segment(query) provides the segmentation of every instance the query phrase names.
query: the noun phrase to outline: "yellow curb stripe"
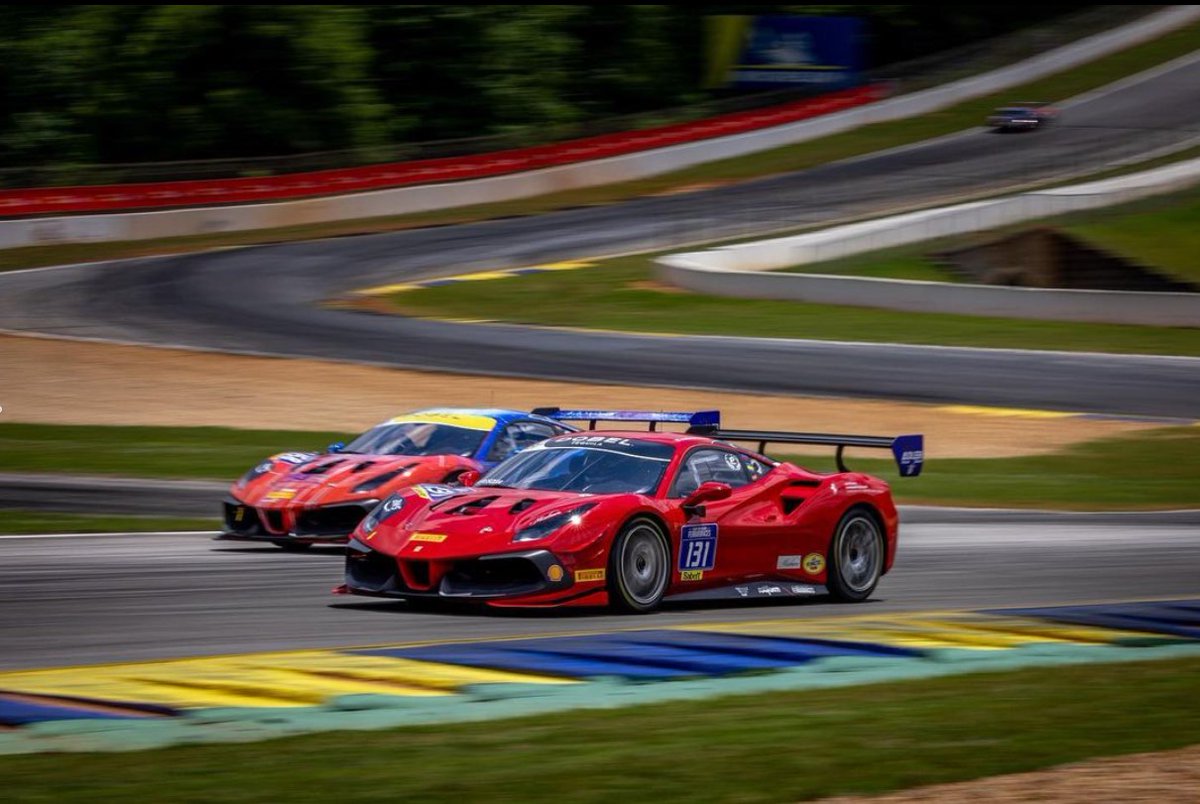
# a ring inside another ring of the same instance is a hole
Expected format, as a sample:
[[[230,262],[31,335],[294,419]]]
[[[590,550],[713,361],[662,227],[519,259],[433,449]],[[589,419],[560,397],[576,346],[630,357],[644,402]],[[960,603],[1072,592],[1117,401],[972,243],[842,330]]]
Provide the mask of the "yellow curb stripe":
[[[352,694],[377,694],[415,696],[450,696],[466,685],[504,683],[564,684],[578,682],[568,679],[379,656],[362,656],[328,650],[297,653],[253,654],[242,656],[177,660],[96,667],[64,668],[0,673],[0,688],[28,694],[77,697],[99,700],[157,704],[179,708],[238,707],[294,707],[319,705],[334,697]]]
[[[960,405],[951,405],[949,406],[939,406],[937,410],[948,413],[971,415],[1017,418],[1044,419],[1055,419],[1070,418],[1082,415],[1078,413],[1031,409]]]
[[[888,617],[855,617],[808,621],[767,621],[699,626],[681,626],[682,630],[711,631],[752,635],[797,638],[817,638],[874,643],[903,647],[928,648],[965,648],[981,650],[997,650],[1037,643],[1107,644],[1132,637],[1145,638],[1145,634],[1109,629],[1057,624],[1038,619],[959,613],[933,615],[923,614]]]
[[[484,281],[511,278],[522,275],[543,272],[573,270],[593,266],[595,261],[581,260],[570,260],[530,266],[476,272],[452,276],[432,278],[415,282],[390,284],[361,289],[354,292],[357,296],[381,296],[462,282]]]

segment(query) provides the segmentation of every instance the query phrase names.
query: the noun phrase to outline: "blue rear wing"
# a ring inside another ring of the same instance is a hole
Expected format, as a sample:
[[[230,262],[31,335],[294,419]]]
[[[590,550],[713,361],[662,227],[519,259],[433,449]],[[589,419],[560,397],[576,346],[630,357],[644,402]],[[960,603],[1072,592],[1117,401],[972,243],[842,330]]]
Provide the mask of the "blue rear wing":
[[[767,443],[787,444],[827,445],[836,447],[836,461],[839,472],[849,471],[843,460],[843,453],[846,447],[856,447],[890,449],[901,477],[915,477],[920,475],[924,463],[923,434],[914,434],[892,437],[790,432],[718,429],[711,433],[712,437],[728,441],[758,441],[758,452],[763,455]]]
[[[670,423],[687,424],[689,432],[706,433],[716,432],[720,425],[720,411],[712,410],[691,412],[614,410],[595,410],[563,409],[555,407],[542,407],[530,411],[534,414],[566,421],[587,421],[590,429],[594,430],[599,421],[649,423],[649,431],[655,431],[658,423]]]

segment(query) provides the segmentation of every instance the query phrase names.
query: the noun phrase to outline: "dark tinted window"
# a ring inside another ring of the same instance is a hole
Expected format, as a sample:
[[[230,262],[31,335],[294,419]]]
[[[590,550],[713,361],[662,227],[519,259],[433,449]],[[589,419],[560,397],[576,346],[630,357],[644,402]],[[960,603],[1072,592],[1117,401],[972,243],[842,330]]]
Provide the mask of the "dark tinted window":
[[[499,462],[529,447],[563,432],[563,430],[545,423],[530,421],[522,421],[508,425],[499,435],[489,451],[487,460]]]
[[[685,458],[678,471],[671,492],[671,497],[684,497],[693,492],[704,482],[716,482],[725,483],[735,488],[746,485],[761,476],[764,470],[762,464],[756,461],[756,473],[753,477],[748,464],[748,458],[740,453],[718,448],[701,448],[693,451]]]

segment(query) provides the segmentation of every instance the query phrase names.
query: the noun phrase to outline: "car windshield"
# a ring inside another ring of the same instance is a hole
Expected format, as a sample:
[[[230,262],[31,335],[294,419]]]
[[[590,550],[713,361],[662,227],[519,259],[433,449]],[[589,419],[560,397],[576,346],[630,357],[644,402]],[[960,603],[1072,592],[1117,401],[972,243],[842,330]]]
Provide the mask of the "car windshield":
[[[477,486],[587,493],[632,493],[649,494],[656,490],[674,452],[674,445],[626,438],[582,435],[546,441],[510,458],[495,468],[479,481]]]
[[[351,442],[343,451],[355,453],[425,456],[430,455],[455,455],[469,457],[475,454],[488,434],[487,431],[434,423],[412,422],[382,424],[364,433]]]

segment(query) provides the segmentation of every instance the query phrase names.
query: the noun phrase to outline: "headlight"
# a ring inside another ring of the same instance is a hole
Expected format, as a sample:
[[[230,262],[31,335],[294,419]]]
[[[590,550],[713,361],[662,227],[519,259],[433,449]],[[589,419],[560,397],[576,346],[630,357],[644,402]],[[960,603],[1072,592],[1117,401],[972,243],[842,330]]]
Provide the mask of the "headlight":
[[[401,510],[404,505],[404,499],[398,495],[392,495],[373,508],[362,521],[361,526],[363,532],[368,533],[374,530],[382,523]]]
[[[563,512],[546,517],[519,531],[513,537],[513,542],[521,542],[541,539],[547,537],[560,528],[568,524],[579,524],[580,519],[584,513],[594,507],[597,503],[586,503]]]
[[[353,488],[353,493],[359,493],[374,490],[380,486],[392,480],[411,469],[415,464],[410,464],[391,471],[382,473],[359,484]]]
[[[255,479],[270,471],[273,466],[273,461],[268,459],[247,471],[239,480],[237,484],[238,488],[243,488],[250,482]]]

